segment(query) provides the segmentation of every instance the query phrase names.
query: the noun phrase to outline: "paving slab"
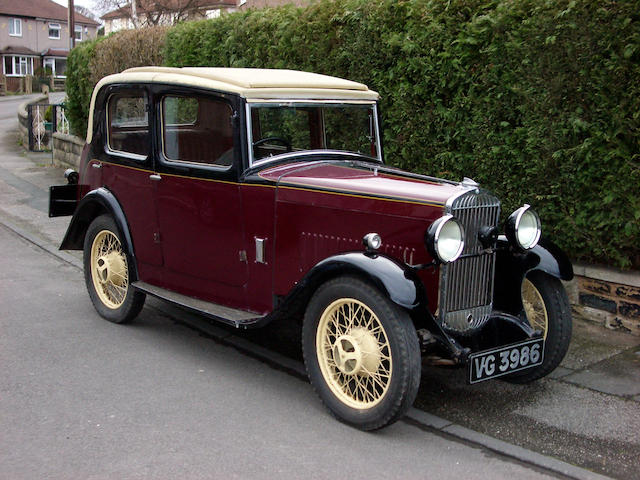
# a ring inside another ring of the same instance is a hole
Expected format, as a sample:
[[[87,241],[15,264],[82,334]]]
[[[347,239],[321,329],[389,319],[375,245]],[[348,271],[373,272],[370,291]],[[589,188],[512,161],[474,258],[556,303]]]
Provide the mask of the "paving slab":
[[[636,403],[623,398],[614,397],[566,383],[549,382],[546,389],[546,395],[533,398],[525,404],[514,409],[513,413],[533,419],[537,422],[592,439],[603,440],[612,440],[629,443],[640,447],[640,411]]]
[[[567,376],[575,372],[575,370],[563,367],[557,367],[555,370],[548,375],[548,378],[559,379]]]
[[[640,395],[640,350],[633,348],[625,351],[579,372],[573,373],[563,378],[563,380],[589,388],[593,390],[618,396],[629,396]],[[638,415],[640,418],[640,411]]]
[[[561,365],[562,367],[574,370],[580,370],[584,369],[623,352],[625,350],[640,345],[640,338],[623,332],[605,329],[600,325],[595,324],[574,315],[573,333],[571,343],[567,354]]]

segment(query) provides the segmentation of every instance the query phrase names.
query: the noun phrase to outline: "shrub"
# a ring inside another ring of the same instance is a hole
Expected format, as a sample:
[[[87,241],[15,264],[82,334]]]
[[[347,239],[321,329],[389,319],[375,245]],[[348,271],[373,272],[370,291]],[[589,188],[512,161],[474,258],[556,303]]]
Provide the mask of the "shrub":
[[[93,89],[99,80],[108,75],[120,72],[128,68],[150,65],[163,65],[163,53],[167,27],[154,27],[135,30],[126,30],[88,42],[84,42],[72,50],[68,58],[67,79],[68,115],[72,131],[77,135],[84,137],[86,133],[89,103]]]
[[[334,75],[366,83],[381,94],[386,162],[415,171],[455,179],[470,176],[501,197],[506,214],[527,200],[541,213],[545,231],[577,260],[609,263],[622,267],[640,267],[640,35],[640,1],[585,0],[369,0],[321,1],[306,8],[288,7],[244,11],[213,20],[184,23],[167,31],[163,55],[165,65],[290,68]],[[139,64],[161,63],[162,58],[149,51],[137,57]],[[100,64],[108,65],[127,53],[123,51]],[[116,70],[132,65],[124,61]]]
[[[124,30],[104,38],[95,51],[90,65],[91,75],[90,81],[95,85],[100,79],[108,75],[120,72],[128,68],[143,66],[163,64],[163,53],[167,27],[161,26],[134,30]]]
[[[65,101],[67,118],[69,119],[70,129],[72,133],[84,138],[87,128],[87,120],[90,100],[93,88],[96,85],[90,81],[91,75],[90,64],[94,51],[95,47],[101,40],[96,40],[83,42],[72,50],[69,55],[67,63],[66,76],[66,94],[67,100]]]

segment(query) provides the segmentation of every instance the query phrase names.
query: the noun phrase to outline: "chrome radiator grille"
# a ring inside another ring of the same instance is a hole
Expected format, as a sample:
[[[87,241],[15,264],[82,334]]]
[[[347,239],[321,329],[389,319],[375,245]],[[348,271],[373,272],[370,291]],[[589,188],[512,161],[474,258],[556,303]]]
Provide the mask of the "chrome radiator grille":
[[[455,198],[447,207],[447,212],[456,217],[463,227],[465,235],[465,245],[461,258],[441,267],[439,315],[443,325],[447,329],[462,333],[481,327],[488,319],[492,309],[495,262],[495,252],[485,250],[478,236],[481,228],[487,226],[496,227],[499,221],[500,203],[496,198],[486,193],[479,193],[474,189]]]

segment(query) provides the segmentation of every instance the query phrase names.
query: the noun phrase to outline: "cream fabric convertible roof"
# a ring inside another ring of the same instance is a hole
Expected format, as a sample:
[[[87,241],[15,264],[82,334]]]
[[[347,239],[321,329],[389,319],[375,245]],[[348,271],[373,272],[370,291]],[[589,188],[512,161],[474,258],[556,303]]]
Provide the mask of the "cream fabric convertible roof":
[[[121,73],[108,76],[99,81],[94,90],[91,101],[88,121],[87,142],[91,142],[92,137],[94,104],[97,92],[105,85],[115,83],[158,83],[202,88],[237,94],[251,101],[282,99],[289,100],[335,100],[358,101],[376,101],[380,96],[363,84],[330,76],[293,70],[272,69],[194,67],[177,68],[149,66],[127,69]]]

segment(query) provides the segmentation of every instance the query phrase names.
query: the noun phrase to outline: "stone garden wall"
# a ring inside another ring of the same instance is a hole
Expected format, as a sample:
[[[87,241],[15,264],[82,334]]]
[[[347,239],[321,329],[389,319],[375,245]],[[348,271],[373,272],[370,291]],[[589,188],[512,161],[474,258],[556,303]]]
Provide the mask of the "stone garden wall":
[[[574,265],[574,271],[576,276],[574,280],[567,285],[570,299],[576,313],[585,318],[603,325],[608,328],[624,330],[635,335],[640,335],[640,273],[634,272],[624,272],[608,268],[579,265]]]
[[[79,166],[79,161],[85,141],[81,138],[73,135],[57,132],[53,134],[53,159],[55,163],[59,165],[68,166],[77,170]]]

